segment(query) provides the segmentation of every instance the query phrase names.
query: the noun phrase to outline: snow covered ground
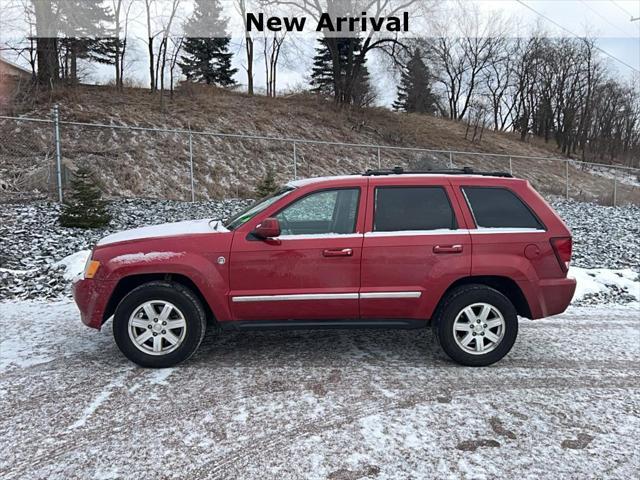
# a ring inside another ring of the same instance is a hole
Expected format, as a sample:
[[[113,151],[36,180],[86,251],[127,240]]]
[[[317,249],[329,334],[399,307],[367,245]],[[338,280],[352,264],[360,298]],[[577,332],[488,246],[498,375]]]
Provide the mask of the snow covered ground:
[[[640,467],[636,444],[640,431],[640,317],[637,310],[618,308],[574,308],[553,319],[521,322],[520,335],[511,353],[494,367],[476,369],[460,367],[447,360],[428,331],[337,331],[226,333],[220,337],[207,336],[198,354],[178,368],[153,371],[137,368],[120,355],[111,336],[110,323],[99,333],[82,326],[75,305],[66,300],[58,302],[11,302],[0,304],[1,357],[0,371],[0,470],[3,479],[142,478],[316,478],[321,479],[394,478],[488,479],[493,478],[635,478]]]

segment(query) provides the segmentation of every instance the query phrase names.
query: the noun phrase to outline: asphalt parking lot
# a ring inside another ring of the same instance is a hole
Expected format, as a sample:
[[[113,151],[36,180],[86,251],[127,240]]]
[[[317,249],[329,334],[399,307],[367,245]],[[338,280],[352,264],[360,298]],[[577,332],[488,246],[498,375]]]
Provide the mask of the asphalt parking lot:
[[[197,355],[177,368],[153,371],[138,368],[124,359],[113,342],[110,323],[99,333],[82,326],[73,303],[0,302],[0,477],[4,479],[31,478],[150,478],[299,478],[344,479],[373,478],[633,478],[640,470],[637,442],[640,435],[640,313],[637,309],[575,308],[560,316],[535,322],[522,320],[515,348],[504,360],[490,368],[473,369],[454,365],[443,355],[429,331],[315,331],[227,333],[220,337],[207,336]]]

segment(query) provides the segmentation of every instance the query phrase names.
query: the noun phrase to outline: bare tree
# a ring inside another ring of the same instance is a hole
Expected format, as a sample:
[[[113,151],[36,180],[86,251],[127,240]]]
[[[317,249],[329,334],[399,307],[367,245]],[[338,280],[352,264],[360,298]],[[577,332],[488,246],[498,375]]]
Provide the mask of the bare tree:
[[[172,0],[171,8],[168,20],[162,31],[162,39],[158,54],[158,58],[162,59],[160,68],[157,75],[160,77],[160,89],[161,107],[164,108],[164,84],[167,55],[167,51],[171,29],[172,25],[180,4],[181,0]]]
[[[502,20],[498,15],[493,14],[483,20],[477,8],[466,4],[463,14],[457,15],[458,23],[452,26],[450,22],[440,26],[440,35],[429,46],[434,57],[440,81],[445,91],[448,107],[448,116],[456,121],[464,118],[472,101],[478,92],[482,78],[486,69],[496,61],[505,41],[502,29]]]
[[[512,41],[506,41],[500,46],[494,59],[487,67],[483,73],[482,78],[482,88],[486,91],[485,95],[488,99],[492,113],[493,128],[497,131],[504,131],[512,128],[513,122],[513,113],[516,107],[516,102],[514,101],[516,97],[515,91],[516,87],[514,69],[514,64],[521,40],[518,38]]]
[[[157,83],[156,82],[154,62],[154,39],[157,34],[152,33],[152,16],[151,9],[156,0],[144,0],[146,16],[147,40],[147,45],[149,60],[149,64],[150,88],[151,92],[155,92]]]
[[[267,96],[272,97],[276,97],[277,91],[277,72],[281,49],[286,37],[286,31],[284,32],[274,32],[270,35],[264,34],[263,39],[263,53],[265,69],[266,89]]]
[[[170,58],[169,68],[170,78],[170,97],[173,98],[174,92],[174,87],[175,83],[174,80],[175,74],[174,74],[177,64],[182,46],[184,42],[184,37],[171,37],[172,48]]]
[[[254,76],[253,72],[254,56],[254,40],[247,27],[247,0],[235,0],[235,6],[242,19],[244,30],[244,41],[246,56],[246,66],[244,67],[247,74],[247,92],[250,96],[254,94]]]
[[[114,56],[115,78],[116,88],[122,90],[124,82],[124,75],[125,57],[127,45],[129,17],[131,9],[135,0],[112,0],[112,6],[115,20],[114,31],[115,40],[114,45]]]

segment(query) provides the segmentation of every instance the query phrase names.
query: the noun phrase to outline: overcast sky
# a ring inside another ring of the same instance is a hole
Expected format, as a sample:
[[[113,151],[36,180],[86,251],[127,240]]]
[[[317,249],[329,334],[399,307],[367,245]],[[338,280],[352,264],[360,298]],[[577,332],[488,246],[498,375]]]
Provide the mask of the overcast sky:
[[[476,8],[483,15],[489,16],[494,12],[500,12],[505,23],[512,28],[511,36],[525,35],[536,26],[552,36],[588,35],[599,39],[598,45],[608,54],[611,68],[623,77],[637,80],[640,69],[640,20],[632,22],[631,17],[640,18],[640,1],[636,0],[448,0],[442,1],[428,0],[423,3],[436,7],[433,18],[412,19],[419,23],[420,33],[429,32],[435,18],[447,18],[450,25],[452,16],[444,12],[451,10],[460,15],[468,15]],[[292,43],[286,50],[278,74],[278,90],[285,90],[303,86],[307,83],[315,42],[312,37],[296,38],[295,49]],[[135,12],[132,16],[130,62],[128,76],[143,84],[148,82],[144,37],[146,28],[139,13]],[[244,49],[241,44],[240,18],[231,5],[232,0],[224,0],[226,14],[232,18],[228,29],[233,36],[234,65],[239,69],[236,78],[239,84],[246,84],[246,78],[242,65],[244,61]],[[369,68],[376,79],[381,104],[388,105],[395,95],[395,78],[388,74],[386,64],[370,57]],[[112,67],[93,65],[89,67],[87,80],[103,83],[113,79]],[[258,88],[264,85],[264,66],[259,56],[255,64],[255,83]],[[2,43],[16,38],[21,33],[3,28]],[[18,63],[26,63],[11,52],[3,49],[2,55]],[[185,0],[184,17],[191,9],[189,0]],[[3,11],[11,0],[0,0]],[[5,12],[0,11],[6,18]]]

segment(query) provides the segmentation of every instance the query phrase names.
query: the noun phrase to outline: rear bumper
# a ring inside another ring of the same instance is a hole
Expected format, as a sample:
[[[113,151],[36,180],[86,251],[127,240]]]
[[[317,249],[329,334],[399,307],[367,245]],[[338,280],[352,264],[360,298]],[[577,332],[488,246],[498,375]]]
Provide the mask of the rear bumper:
[[[82,323],[92,328],[100,329],[102,325],[105,310],[109,299],[113,290],[114,284],[111,282],[103,282],[92,279],[80,279],[73,283],[72,288],[73,297],[80,311]]]
[[[575,292],[577,283],[575,279],[571,278],[563,278],[561,279],[553,279],[541,280],[538,289],[538,300],[537,305],[530,305],[533,319],[548,317],[559,314],[565,311],[569,305]]]

